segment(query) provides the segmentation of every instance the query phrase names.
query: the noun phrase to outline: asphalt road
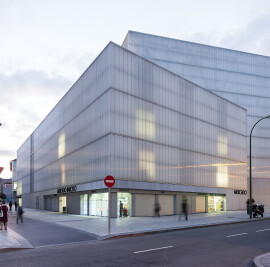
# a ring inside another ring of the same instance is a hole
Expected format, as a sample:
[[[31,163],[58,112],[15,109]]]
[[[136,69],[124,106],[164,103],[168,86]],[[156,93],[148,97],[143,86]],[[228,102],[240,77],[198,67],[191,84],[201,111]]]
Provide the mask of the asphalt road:
[[[252,259],[259,255],[270,251],[270,220],[252,222],[203,228],[170,232],[166,233],[124,238],[102,241],[94,240],[86,242],[64,245],[59,245],[25,250],[5,252],[0,253],[0,266],[98,266],[205,266],[251,266]]]

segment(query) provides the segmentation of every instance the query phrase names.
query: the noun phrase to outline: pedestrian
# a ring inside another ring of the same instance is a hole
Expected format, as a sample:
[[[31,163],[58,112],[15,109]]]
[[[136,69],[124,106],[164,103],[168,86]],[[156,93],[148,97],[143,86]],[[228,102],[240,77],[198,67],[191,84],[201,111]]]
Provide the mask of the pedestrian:
[[[155,217],[158,216],[156,217],[160,217],[160,208],[161,210],[159,202],[156,202],[154,206]]]
[[[17,225],[20,217],[21,220],[21,223],[23,223],[23,214],[24,212],[22,206],[20,206],[18,207],[17,216]]]
[[[10,212],[12,209],[12,201],[9,202]]]
[[[188,206],[186,198],[182,203],[182,211],[185,216],[185,220],[188,220]],[[180,217],[179,218],[180,220]]]
[[[0,220],[1,226],[0,230],[3,230],[3,224],[6,231],[7,230],[8,216],[8,207],[5,203],[5,201],[2,201],[2,204],[0,208],[1,209],[1,213],[2,217],[0,217]]]
[[[15,211],[17,211],[17,209],[18,205],[16,201],[15,200],[14,206],[15,204]]]
[[[119,216],[122,217],[123,213],[123,204],[120,200],[120,208],[119,212],[120,212]]]

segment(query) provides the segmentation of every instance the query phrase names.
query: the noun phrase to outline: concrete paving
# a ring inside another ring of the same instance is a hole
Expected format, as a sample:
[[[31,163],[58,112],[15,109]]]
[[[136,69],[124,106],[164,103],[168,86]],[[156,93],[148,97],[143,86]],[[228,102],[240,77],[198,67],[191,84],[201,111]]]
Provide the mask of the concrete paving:
[[[24,219],[26,223],[28,219],[51,223],[73,229],[79,230],[96,235],[100,239],[106,239],[129,235],[178,230],[182,229],[198,227],[205,227],[213,225],[236,223],[265,219],[270,219],[270,208],[265,208],[264,218],[250,219],[245,210],[195,214],[190,214],[187,222],[183,215],[165,216],[159,217],[138,217],[116,218],[111,219],[111,235],[108,234],[108,217],[98,217],[77,215],[65,214],[41,210],[29,209],[25,208]],[[7,231],[0,231],[0,250],[5,249],[33,248],[29,241],[20,235],[12,229],[12,224],[10,224]],[[270,253],[256,257],[254,260],[255,266],[270,266]],[[15,215],[15,211],[11,211],[11,215]]]

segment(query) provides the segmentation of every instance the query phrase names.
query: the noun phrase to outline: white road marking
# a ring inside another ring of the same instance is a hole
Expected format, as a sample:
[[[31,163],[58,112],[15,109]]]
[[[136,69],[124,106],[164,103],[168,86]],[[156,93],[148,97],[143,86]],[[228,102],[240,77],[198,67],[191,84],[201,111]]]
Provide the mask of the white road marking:
[[[248,234],[249,233],[239,233],[241,234],[230,235],[226,237],[231,237],[243,235]]]
[[[168,247],[163,247],[151,249],[140,251],[134,252],[132,252],[136,254],[141,253],[152,251],[157,250],[165,249],[173,247],[174,246],[166,246]]]
[[[269,231],[270,231],[270,229],[263,229],[265,230],[259,230],[255,232]]]

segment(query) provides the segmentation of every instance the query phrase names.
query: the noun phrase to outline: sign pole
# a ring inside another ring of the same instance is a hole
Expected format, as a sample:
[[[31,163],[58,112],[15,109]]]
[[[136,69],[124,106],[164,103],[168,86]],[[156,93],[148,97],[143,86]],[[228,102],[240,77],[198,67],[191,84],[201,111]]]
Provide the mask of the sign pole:
[[[108,193],[108,235],[110,235],[111,231],[110,218],[111,220],[111,192],[110,188],[114,186],[115,182],[115,180],[113,176],[109,175],[104,179],[104,184],[109,188]]]
[[[109,192],[108,195],[109,193],[108,198],[108,207],[109,211],[107,212],[109,212],[108,217],[108,234],[110,235],[111,226],[110,225],[111,210],[110,205],[110,197],[111,199],[110,194],[111,196],[110,191],[110,186],[109,188]]]

